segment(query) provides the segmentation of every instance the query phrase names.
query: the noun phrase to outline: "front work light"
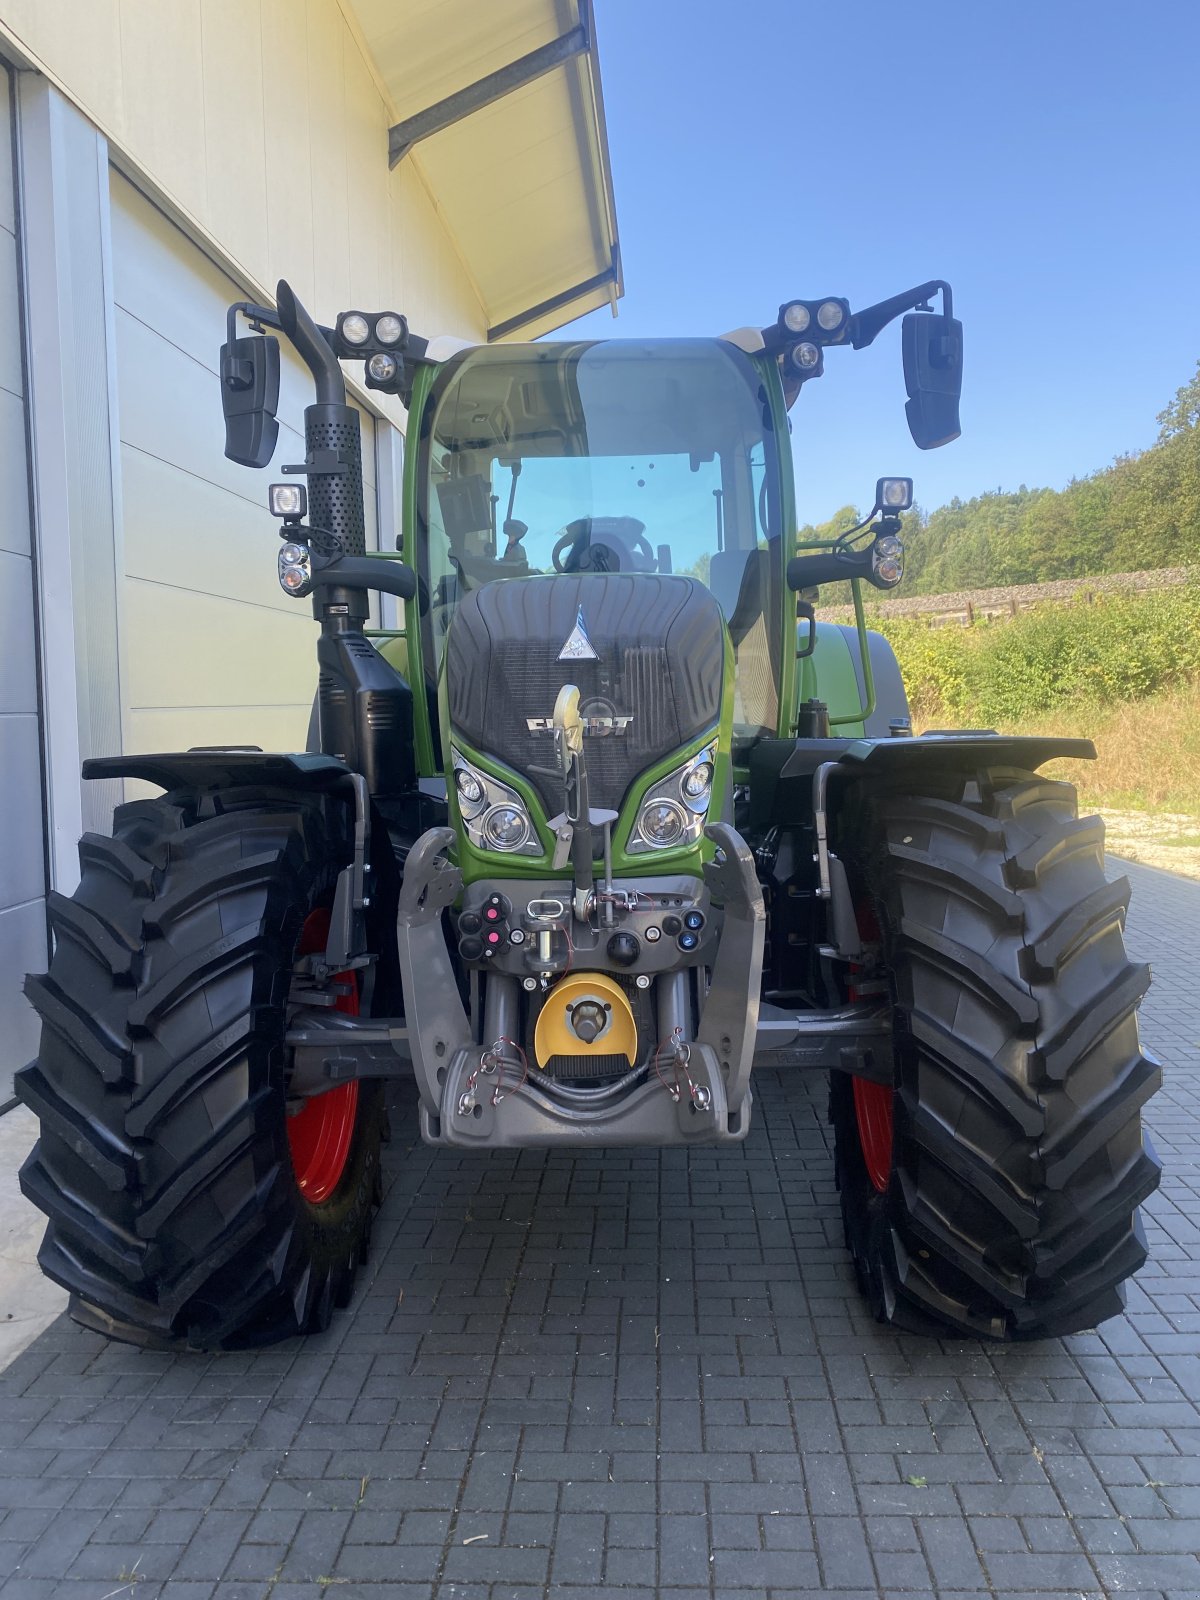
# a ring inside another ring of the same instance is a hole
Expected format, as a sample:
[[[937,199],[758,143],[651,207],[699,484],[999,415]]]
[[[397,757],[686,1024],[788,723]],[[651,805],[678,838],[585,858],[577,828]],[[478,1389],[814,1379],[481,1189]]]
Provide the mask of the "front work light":
[[[826,332],[835,332],[845,319],[846,313],[843,304],[836,300],[831,299],[821,303],[817,311],[817,321],[822,330]]]
[[[876,500],[876,508],[891,512],[898,512],[910,509],[913,502],[913,480],[906,478],[882,478],[877,481]]]
[[[820,350],[817,345],[807,342],[802,342],[794,347],[791,353],[793,364],[800,370],[804,372],[810,372],[817,367],[821,360]]]
[[[272,515],[282,519],[293,520],[302,520],[307,510],[307,492],[304,486],[292,483],[277,483],[269,486],[268,495],[269,509]]]
[[[784,306],[781,312],[781,319],[785,328],[792,333],[799,334],[807,330],[810,324],[811,316],[809,309],[803,302],[795,301]]]
[[[371,356],[367,364],[367,369],[371,379],[378,383],[390,383],[396,376],[398,364],[395,356],[384,352],[377,352]]]
[[[406,337],[408,330],[406,318],[393,313],[385,313],[378,317],[375,323],[374,333],[376,342],[380,344],[390,346],[398,344]]]
[[[338,319],[337,330],[340,337],[347,343],[354,346],[360,346],[366,343],[370,337],[370,326],[366,317],[361,312],[348,312],[340,315]]]

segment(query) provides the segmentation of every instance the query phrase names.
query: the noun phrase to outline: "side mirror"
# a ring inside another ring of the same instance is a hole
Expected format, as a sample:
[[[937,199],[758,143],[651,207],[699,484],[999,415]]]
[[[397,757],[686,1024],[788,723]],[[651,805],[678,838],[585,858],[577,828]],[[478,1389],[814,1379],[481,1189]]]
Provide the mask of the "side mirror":
[[[278,339],[269,335],[248,335],[227,341],[221,348],[220,370],[222,401],[226,435],[224,453],[228,458],[245,466],[259,468],[267,466],[272,459],[278,438],[277,411],[280,379],[280,353]]]
[[[910,313],[904,317],[902,328],[903,363],[907,395],[906,414],[911,436],[919,448],[927,450],[949,443],[960,436],[959,403],[962,380],[962,323],[953,317],[929,313]]]

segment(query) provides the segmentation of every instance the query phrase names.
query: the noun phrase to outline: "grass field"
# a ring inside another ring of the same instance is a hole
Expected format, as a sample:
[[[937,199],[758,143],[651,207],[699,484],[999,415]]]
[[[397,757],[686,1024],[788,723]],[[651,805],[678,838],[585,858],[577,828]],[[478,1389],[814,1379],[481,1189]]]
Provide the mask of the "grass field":
[[[1200,875],[1200,569],[1192,568],[1185,583],[1160,591],[1101,594],[1088,604],[1079,598],[1037,605],[1012,618],[983,618],[968,626],[933,627],[920,618],[880,618],[876,624],[897,651],[917,727],[991,727],[1001,731],[1084,736],[1096,743],[1097,761],[1055,762],[1046,772],[1076,784],[1082,808],[1104,813],[1116,851]]]
[[[1036,717],[998,724],[999,731],[1088,737],[1097,745],[1097,761],[1056,761],[1045,768],[1046,775],[1074,782],[1079,792],[1081,812],[1100,812],[1105,818],[1110,850],[1117,855],[1200,878],[1200,680],[1177,689],[1116,706],[1082,702]]]

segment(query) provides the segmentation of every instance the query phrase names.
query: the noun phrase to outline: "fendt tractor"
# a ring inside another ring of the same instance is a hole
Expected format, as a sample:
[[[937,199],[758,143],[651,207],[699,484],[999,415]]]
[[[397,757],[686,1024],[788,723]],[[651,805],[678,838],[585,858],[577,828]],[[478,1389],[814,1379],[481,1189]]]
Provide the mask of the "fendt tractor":
[[[736,1145],[752,1125],[754,1068],[825,1074],[846,1241],[871,1312],[902,1330],[1016,1341],[1086,1329],[1115,1313],[1146,1249],[1137,1210],[1160,1176],[1139,1119],[1161,1069],[1139,1046],[1136,1010],[1150,977],[1122,945],[1128,883],[1105,878],[1100,819],[1078,819],[1073,788],[1038,774],[1054,758],[1094,756],[1088,741],[973,731],[913,734],[901,674],[886,640],[865,628],[862,588],[900,582],[910,479],[879,479],[869,517],[819,545],[798,543],[788,409],[835,349],[864,348],[900,316],[909,430],[922,450],[958,437],[963,340],[947,284],[935,280],[855,313],[844,298],[786,301],[771,325],[712,338],[472,344],[419,337],[399,313],[350,311],[319,327],[283,281],[275,305],[234,304],[219,365],[229,458],[262,469],[276,450],[281,334],[313,374],[303,459],[270,488],[282,589],[311,603],[319,627],[316,704],[306,753],[277,754],[236,746],[88,760],[84,777],[142,779],[166,793],[117,807],[112,837],[84,836],[78,891],[51,897],[55,947],[48,974],[27,980],[43,1040],[18,1089],[42,1123],[21,1187],[50,1218],[39,1260],[85,1325],[133,1342],[227,1349],[320,1330],[349,1298],[379,1203],[388,1080],[411,1080],[424,1141],[460,1151]],[[365,383],[408,406],[403,525],[395,553],[367,554],[358,415],[348,402],[341,361],[365,362]],[[817,589],[849,581],[857,626],[817,620]],[[372,591],[403,601],[403,628],[367,629]]]

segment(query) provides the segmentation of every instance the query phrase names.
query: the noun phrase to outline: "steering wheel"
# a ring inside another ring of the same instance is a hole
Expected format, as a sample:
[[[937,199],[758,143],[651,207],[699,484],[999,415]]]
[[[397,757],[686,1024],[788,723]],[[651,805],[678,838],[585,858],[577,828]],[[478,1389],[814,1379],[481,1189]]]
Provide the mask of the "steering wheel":
[[[584,571],[620,571],[627,564],[631,570],[657,571],[657,557],[645,534],[645,524],[633,517],[605,518],[584,517],[568,523],[553,547],[552,560],[555,570],[561,573]],[[633,556],[642,556],[645,566],[634,566]],[[605,551],[612,561],[599,553]]]

